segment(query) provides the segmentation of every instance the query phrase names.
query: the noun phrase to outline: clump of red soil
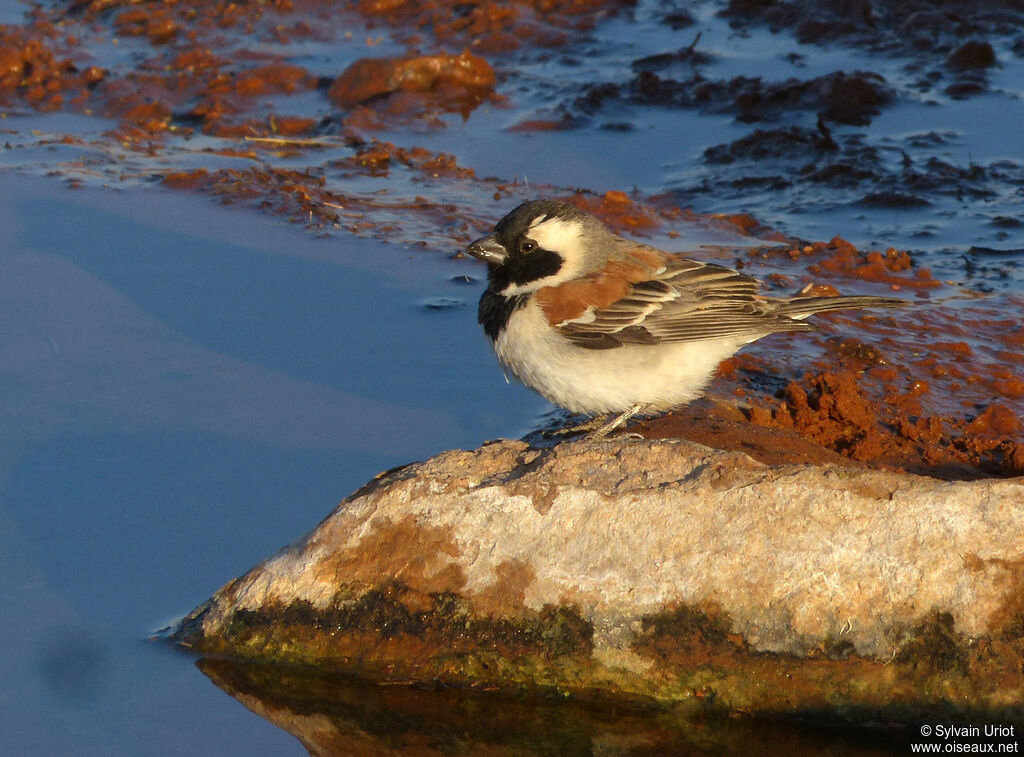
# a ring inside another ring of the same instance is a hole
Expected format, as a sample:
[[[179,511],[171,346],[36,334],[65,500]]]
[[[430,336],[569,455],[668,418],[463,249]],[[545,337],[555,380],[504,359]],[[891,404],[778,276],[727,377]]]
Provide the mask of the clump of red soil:
[[[908,416],[897,406],[882,406],[865,397],[851,371],[816,373],[788,384],[782,400],[738,408],[725,402],[702,400],[672,414],[636,424],[634,429],[647,438],[686,438],[715,448],[740,450],[768,464],[792,463],[852,465],[915,473],[950,480],[968,480],[986,477],[1024,475],[1024,442],[1021,438],[1022,420],[1006,406],[994,402],[972,421],[926,416]]]
[[[812,274],[843,274],[864,280],[889,284],[895,289],[907,287],[922,289],[938,287],[942,284],[935,280],[929,268],[917,268],[913,279],[897,275],[910,270],[913,264],[909,252],[889,248],[884,253],[877,251],[861,252],[853,245],[840,237],[835,237],[826,245],[819,243],[812,245],[812,253],[824,252],[828,253],[807,268]]]
[[[350,127],[370,130],[385,127],[390,123],[419,119],[438,127],[445,125],[434,117],[435,113],[456,112],[467,118],[473,110],[486,101],[495,99],[495,74],[489,63],[477,55],[465,51],[458,55],[444,53],[396,58],[362,58],[351,64],[330,86],[327,96],[336,106],[350,111],[343,122]]]
[[[442,54],[397,58],[362,58],[351,64],[332,84],[327,96],[340,107],[351,107],[378,97],[398,92],[438,93],[444,95],[443,99],[483,99],[492,93],[496,80],[493,68],[482,58],[465,51],[458,55]]]
[[[146,36],[153,44],[160,44],[170,41],[178,34],[180,27],[171,14],[171,9],[164,7],[155,8],[134,8],[120,12],[114,18],[114,25],[118,33],[125,36]]]
[[[670,414],[638,422],[628,429],[649,439],[668,438],[683,438],[714,448],[741,451],[766,464],[828,464],[851,465],[848,458],[809,439],[796,431],[752,423],[741,410],[727,400],[705,398],[696,401]],[[771,413],[756,405],[751,410],[760,413]]]
[[[434,153],[422,147],[402,148],[392,143],[372,139],[371,141],[358,147],[354,156],[335,162],[336,167],[349,169],[355,173],[374,176],[387,176],[393,164],[408,167],[432,178],[443,177],[462,179],[475,179],[474,169],[459,166],[454,156],[447,153]]]
[[[718,447],[741,450],[766,462],[851,463],[927,475],[951,480],[1024,475],[1024,422],[1009,408],[997,402],[990,405],[972,420],[913,414],[915,390],[881,403],[867,396],[853,371],[843,369],[807,374],[803,379],[790,381],[780,398],[767,398],[740,410],[724,410],[725,404],[705,405],[695,412],[689,408],[642,425],[641,433],[652,438],[676,435]],[[927,392],[927,387],[919,387],[916,391]]]
[[[906,288],[914,290],[926,290],[941,287],[942,283],[933,277],[930,269],[916,266],[909,252],[895,249],[863,251],[838,235],[827,242],[820,242],[777,248],[772,251],[756,250],[752,254],[764,257],[783,254],[795,261],[806,258],[812,258],[805,270],[812,275],[829,278],[846,278],[888,285],[891,290]],[[742,228],[743,215],[735,223]],[[775,234],[777,241],[790,241]],[[763,228],[758,230],[758,236],[765,236]],[[738,217],[727,217],[732,220]]]
[[[631,198],[628,194],[618,191],[607,191],[602,196],[579,193],[562,198],[566,202],[597,216],[608,225],[619,230],[634,234],[650,231],[662,224],[667,219],[664,210],[637,198]],[[671,217],[678,218],[682,216],[682,211],[673,207],[670,213]]]
[[[19,27],[0,26],[0,102],[10,101],[12,96],[20,98],[37,110],[46,111],[60,109],[69,98],[75,100],[85,96],[91,88],[104,79],[106,73],[94,66],[79,69],[70,59],[62,57],[55,53],[53,44],[44,33],[31,33]]]
[[[788,242],[788,238],[784,235],[763,224],[760,220],[746,213],[736,214],[716,214],[712,216],[717,222],[734,227],[744,234],[766,240]]]
[[[857,460],[893,468],[948,478],[975,478],[987,475],[1024,475],[1024,446],[1019,435],[1021,423],[1014,413],[1004,405],[993,403],[972,420],[921,414],[917,397],[929,391],[926,382],[916,382],[907,393],[888,396],[885,402],[873,402],[864,394],[852,370],[813,374],[789,384],[782,401],[769,415],[751,413],[751,419],[763,425],[794,429],[813,441]]]

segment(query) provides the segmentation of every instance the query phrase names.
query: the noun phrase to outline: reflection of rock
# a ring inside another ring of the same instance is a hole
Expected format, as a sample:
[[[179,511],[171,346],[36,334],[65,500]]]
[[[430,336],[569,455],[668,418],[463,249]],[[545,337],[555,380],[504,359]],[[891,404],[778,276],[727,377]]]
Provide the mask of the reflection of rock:
[[[739,453],[715,451],[689,441],[568,442],[543,451],[519,442],[496,442],[473,452],[455,451],[381,475],[348,499],[314,531],[225,588],[183,622],[175,637],[200,651],[315,665],[320,671],[350,671],[377,680],[428,682],[658,700],[675,704],[765,713],[821,713],[855,719],[883,716],[892,720],[941,713],[1024,721],[1024,630],[1021,625],[1024,572],[1024,483],[1021,479],[954,482],[838,466],[766,465]]]
[[[681,717],[663,709],[637,709],[524,697],[495,697],[461,689],[434,687],[427,691],[404,685],[375,685],[335,676],[320,676],[280,667],[205,658],[198,665],[212,681],[252,711],[295,736],[314,757],[365,755],[518,755],[721,755],[818,757],[824,753],[868,757],[907,751],[899,731],[866,734],[862,728],[854,731],[709,716]]]

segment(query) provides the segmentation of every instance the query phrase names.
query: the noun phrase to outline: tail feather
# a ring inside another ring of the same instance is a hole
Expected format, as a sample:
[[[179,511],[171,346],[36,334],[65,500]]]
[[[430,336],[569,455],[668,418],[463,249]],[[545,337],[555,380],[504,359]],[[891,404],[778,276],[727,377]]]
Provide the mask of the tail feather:
[[[876,308],[880,307],[889,308],[902,307],[912,304],[907,300],[890,297],[866,296],[847,296],[829,297],[812,296],[808,297],[796,297],[782,303],[775,312],[779,315],[795,319],[802,319],[814,314],[845,309],[866,308]]]

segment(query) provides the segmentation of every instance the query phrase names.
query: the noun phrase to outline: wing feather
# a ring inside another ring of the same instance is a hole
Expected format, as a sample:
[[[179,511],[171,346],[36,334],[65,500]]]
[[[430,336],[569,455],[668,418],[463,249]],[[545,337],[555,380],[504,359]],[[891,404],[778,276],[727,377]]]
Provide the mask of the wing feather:
[[[715,338],[744,337],[754,338],[777,331],[813,331],[813,326],[776,311],[785,300],[771,300],[758,295],[760,281],[727,267],[659,253],[662,265],[645,267],[649,277],[635,281],[621,298],[603,307],[589,308],[583,316],[556,325],[562,334],[580,346],[596,349],[606,349],[628,344],[696,341]],[[644,250],[644,258],[653,251]]]

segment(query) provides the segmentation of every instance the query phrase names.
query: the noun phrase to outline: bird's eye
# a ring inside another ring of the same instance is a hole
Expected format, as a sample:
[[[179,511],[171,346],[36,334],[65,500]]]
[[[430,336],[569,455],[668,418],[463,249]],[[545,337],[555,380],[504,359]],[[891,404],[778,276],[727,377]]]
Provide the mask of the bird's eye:
[[[520,252],[524,253],[528,253],[534,250],[537,246],[535,242],[529,240],[525,240],[519,245]]]

